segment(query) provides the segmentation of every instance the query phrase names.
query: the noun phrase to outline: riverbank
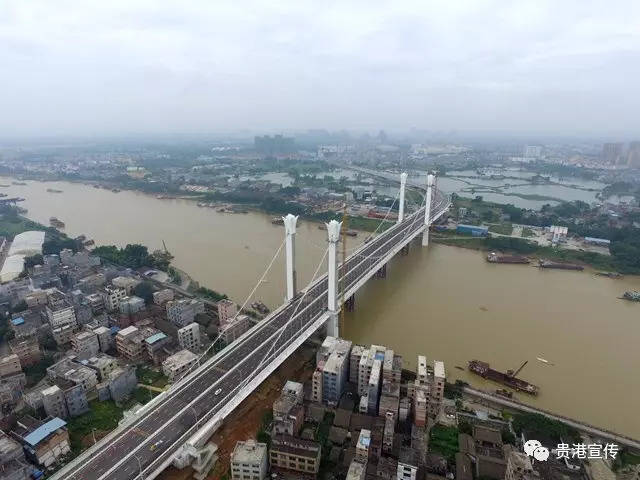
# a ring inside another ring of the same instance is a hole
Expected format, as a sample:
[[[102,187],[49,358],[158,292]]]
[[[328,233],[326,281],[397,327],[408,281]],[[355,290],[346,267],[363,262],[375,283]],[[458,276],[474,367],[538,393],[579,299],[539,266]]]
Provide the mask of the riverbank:
[[[627,274],[636,275],[640,272],[623,268],[618,265],[612,257],[597,253],[553,247],[543,247],[522,239],[507,237],[479,237],[463,236],[452,231],[452,233],[432,232],[431,238],[434,242],[450,246],[482,251],[498,251],[502,253],[507,253],[524,255],[533,260],[551,260],[561,262],[572,263],[602,271],[613,272],[621,272]]]

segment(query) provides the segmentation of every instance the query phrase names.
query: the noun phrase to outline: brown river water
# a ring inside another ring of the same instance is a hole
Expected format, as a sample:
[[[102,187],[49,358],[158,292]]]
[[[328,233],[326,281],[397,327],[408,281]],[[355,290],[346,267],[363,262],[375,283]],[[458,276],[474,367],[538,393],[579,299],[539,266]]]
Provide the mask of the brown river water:
[[[519,376],[541,387],[538,398],[519,395],[519,400],[634,437],[640,438],[640,416],[637,411],[640,397],[640,347],[640,304],[616,299],[626,290],[640,290],[640,278],[634,276],[616,280],[595,276],[593,272],[543,271],[528,266],[487,264],[481,252],[433,244],[425,250],[415,241],[408,256],[398,256],[390,263],[386,279],[372,279],[356,296],[356,310],[347,315],[344,336],[355,342],[384,344],[405,357],[405,363],[413,369],[418,354],[445,361],[448,379],[460,378],[485,389],[499,388],[454,366],[466,367],[468,359],[485,360],[498,370],[515,369],[527,359],[528,363]],[[74,183],[28,181],[26,186],[11,185],[0,190],[10,196],[21,196],[29,218],[48,225],[49,217],[55,216],[66,223],[66,232],[73,236],[83,233],[100,244],[144,243],[151,249],[162,248],[162,240],[175,257],[174,264],[205,286],[224,292],[242,304],[283,242],[284,228],[272,225],[270,216],[260,213],[224,214],[186,200],[162,200],[140,193],[124,191],[118,193]],[[299,287],[310,280],[323,254],[326,233],[310,222],[299,223],[296,247]],[[254,297],[274,308],[284,297],[284,247]],[[362,235],[348,239],[348,249],[363,241]],[[48,193],[47,188],[61,189],[64,193]],[[546,358],[550,364],[538,362],[537,357]],[[0,183],[11,184],[12,179],[3,178]],[[319,275],[327,270],[322,264]]]

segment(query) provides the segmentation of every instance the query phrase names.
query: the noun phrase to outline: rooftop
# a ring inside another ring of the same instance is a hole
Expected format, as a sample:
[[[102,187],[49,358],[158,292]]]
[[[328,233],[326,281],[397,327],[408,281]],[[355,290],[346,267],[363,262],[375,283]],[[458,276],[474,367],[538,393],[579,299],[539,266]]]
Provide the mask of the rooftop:
[[[232,462],[241,463],[259,463],[266,454],[267,450],[267,445],[264,443],[259,443],[252,439],[245,441],[238,441],[232,453]]]
[[[25,442],[32,446],[36,446],[40,442],[54,432],[59,429],[66,426],[66,422],[58,417],[57,416],[34,430],[24,438]]]
[[[164,333],[160,332],[159,332],[145,339],[145,342],[150,345],[155,343],[163,339],[167,338],[167,337]]]

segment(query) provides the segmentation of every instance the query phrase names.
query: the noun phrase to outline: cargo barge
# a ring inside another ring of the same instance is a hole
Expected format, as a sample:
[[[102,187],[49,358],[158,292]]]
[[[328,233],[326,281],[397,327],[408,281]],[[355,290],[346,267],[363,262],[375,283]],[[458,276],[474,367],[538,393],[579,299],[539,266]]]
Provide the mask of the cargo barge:
[[[585,270],[583,266],[575,264],[565,263],[554,262],[546,260],[539,260],[539,268],[553,269],[557,269],[572,270],[580,271]]]
[[[517,373],[522,369],[527,362],[525,362],[515,373],[509,369],[506,373],[490,368],[489,363],[484,362],[477,360],[473,360],[469,362],[468,367],[469,371],[489,380],[499,383],[518,391],[532,395],[538,395],[539,391],[539,387],[516,377]]]
[[[514,255],[500,255],[494,252],[490,252],[486,258],[488,262],[493,263],[518,264],[530,264],[530,259],[526,257],[522,256]]]

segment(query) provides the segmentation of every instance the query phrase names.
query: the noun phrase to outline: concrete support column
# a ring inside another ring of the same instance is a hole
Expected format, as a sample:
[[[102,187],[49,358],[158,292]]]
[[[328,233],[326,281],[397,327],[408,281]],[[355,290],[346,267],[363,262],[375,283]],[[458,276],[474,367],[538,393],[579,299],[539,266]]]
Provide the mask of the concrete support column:
[[[399,208],[398,219],[397,223],[401,223],[404,218],[405,194],[405,189],[407,177],[407,173],[403,172],[400,176]]]
[[[433,191],[433,187],[435,179],[435,176],[431,174],[427,174],[427,186],[425,208],[425,219],[424,221],[425,225],[422,238],[422,246],[428,246],[429,242],[429,232],[431,212],[431,207]]]
[[[340,239],[341,227],[342,223],[335,220],[333,220],[326,224],[327,228],[329,246],[328,257],[328,300],[327,302],[328,310],[331,316],[327,323],[327,335],[337,337],[339,337],[338,312],[339,309],[337,296],[338,292],[338,272],[337,249],[337,245]]]
[[[293,299],[297,292],[296,283],[295,258],[295,246],[296,224],[298,217],[291,214],[289,214],[283,218],[286,237],[285,241],[286,261],[286,300],[289,301]]]

